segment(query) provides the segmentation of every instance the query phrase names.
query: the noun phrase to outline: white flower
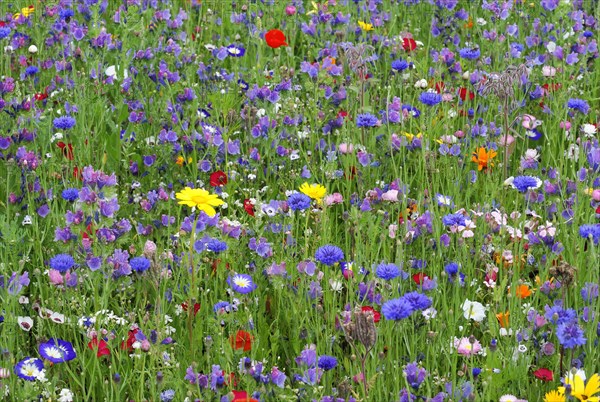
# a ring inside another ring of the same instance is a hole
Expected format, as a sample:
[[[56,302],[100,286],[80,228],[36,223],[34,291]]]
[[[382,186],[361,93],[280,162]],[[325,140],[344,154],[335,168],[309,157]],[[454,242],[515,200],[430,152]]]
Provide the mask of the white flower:
[[[554,53],[554,52],[556,49],[556,43],[552,41],[550,41],[546,46],[547,49],[549,53]]]
[[[17,319],[18,323],[21,328],[22,329],[28,332],[30,331],[33,326],[33,319],[30,317],[25,317],[19,316]]]
[[[424,79],[419,79],[414,85],[415,88],[423,88],[423,89],[428,87],[428,84],[426,80]]]
[[[58,400],[58,402],[71,402],[75,399],[73,399],[74,395],[73,394],[69,389],[65,388],[63,388],[60,393]]]
[[[589,137],[593,137],[597,132],[597,128],[593,125],[587,123],[582,125],[582,128],[581,128],[585,135]]]
[[[333,291],[340,292],[342,291],[343,287],[342,281],[330,279],[329,282],[330,285]]]
[[[38,52],[38,50],[37,46],[33,45],[30,45],[28,49],[29,53],[30,53],[34,54]]]
[[[472,319],[477,322],[482,322],[485,318],[486,314],[485,307],[481,303],[472,301],[467,298],[461,307],[463,309],[464,317],[467,319]]]
[[[428,320],[435,318],[437,315],[437,311],[435,308],[431,307],[428,308],[422,311],[422,314],[425,319]]]
[[[23,227],[25,225],[31,225],[32,223],[32,219],[30,215],[26,215],[23,220],[22,223]]]

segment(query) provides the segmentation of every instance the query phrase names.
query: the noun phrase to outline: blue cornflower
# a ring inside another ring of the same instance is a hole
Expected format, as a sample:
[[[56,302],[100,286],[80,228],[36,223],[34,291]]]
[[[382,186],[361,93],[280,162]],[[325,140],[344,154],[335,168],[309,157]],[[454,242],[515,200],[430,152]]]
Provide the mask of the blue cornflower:
[[[218,254],[219,253],[226,251],[228,247],[226,242],[218,240],[219,239],[210,239],[206,244],[206,250],[213,252]]]
[[[461,58],[468,59],[475,59],[479,58],[481,53],[479,48],[464,48],[459,50],[459,54]]]
[[[300,210],[304,210],[310,207],[311,202],[311,198],[306,195],[302,193],[292,193],[288,198],[287,202],[290,209],[295,211]]]
[[[383,304],[381,311],[384,316],[388,320],[392,320],[396,321],[404,319],[408,317],[412,314],[413,310],[412,304],[404,298],[398,298],[390,300]]]
[[[401,273],[399,267],[395,264],[391,263],[387,264],[386,263],[382,263],[377,266],[375,273],[378,278],[386,280],[390,280],[400,276]]]
[[[459,265],[458,264],[454,262],[449,262],[451,263],[446,264],[444,268],[445,271],[449,277],[453,277],[458,274],[459,269]]]
[[[323,356],[319,356],[317,366],[325,371],[331,370],[337,366],[337,360],[335,357],[327,355],[321,355]]]
[[[585,239],[589,239],[591,237],[594,243],[594,244],[598,244],[600,240],[600,224],[584,224],[579,227],[579,233],[581,237]]]
[[[599,297],[599,285],[595,283],[589,282],[587,282],[581,290],[581,295],[582,299],[588,303],[590,303]]]
[[[378,120],[376,116],[369,113],[364,113],[366,114],[359,114],[356,119],[356,123],[357,127],[374,127],[378,124]]]
[[[465,226],[466,224],[466,219],[464,215],[460,213],[456,213],[452,214],[448,214],[443,217],[442,218],[442,223],[446,226],[452,226],[456,225],[461,226]]]
[[[418,366],[417,362],[412,362],[407,365],[404,370],[404,373],[407,381],[414,390],[418,390],[418,389],[425,379],[427,375],[427,371],[423,368]]]
[[[64,130],[70,129],[75,125],[76,121],[75,119],[69,116],[63,116],[56,118],[53,120],[53,124],[54,128]]]
[[[572,349],[578,346],[582,346],[586,344],[586,340],[583,329],[575,322],[565,323],[559,325],[556,332],[557,337],[560,343],[563,347],[568,349]]]
[[[67,201],[72,202],[73,202],[78,199],[79,195],[79,193],[78,189],[74,188],[68,188],[64,190],[63,190],[61,194],[62,198]]]
[[[568,100],[567,104],[568,108],[570,108],[578,111],[582,113],[587,115],[589,111],[590,107],[588,103],[584,100],[576,98],[572,98]]]
[[[409,302],[413,310],[424,310],[432,306],[432,300],[424,294],[415,291],[406,293],[402,297],[403,299]]]
[[[443,101],[442,100],[442,96],[440,94],[433,92],[422,92],[419,98],[420,102],[426,105],[433,106],[438,104]]]
[[[316,251],[315,255],[315,259],[323,264],[330,266],[344,259],[344,254],[342,250],[338,247],[333,245],[326,245],[321,247]]]
[[[540,179],[532,176],[517,176],[512,179],[510,183],[512,187],[518,190],[519,192],[524,193],[531,189],[533,190],[538,188],[541,186],[542,182]]]
[[[392,61],[391,65],[392,69],[400,72],[406,70],[408,67],[409,69],[409,63],[406,61],[401,59],[397,59],[397,60]]]
[[[64,8],[59,11],[59,17],[63,20],[65,20],[69,18],[74,16],[74,11],[70,8]]]
[[[25,75],[28,76],[32,76],[38,73],[39,72],[39,68],[36,66],[28,66],[25,70]]]
[[[67,271],[72,268],[75,264],[73,257],[67,254],[59,254],[50,259],[49,264],[50,268],[54,269],[62,273]]]
[[[141,273],[149,269],[151,264],[151,263],[147,258],[143,257],[133,257],[129,262],[129,264],[132,270],[136,272]]]
[[[11,29],[7,27],[0,27],[0,39],[1,39],[5,38],[9,36],[11,32]]]

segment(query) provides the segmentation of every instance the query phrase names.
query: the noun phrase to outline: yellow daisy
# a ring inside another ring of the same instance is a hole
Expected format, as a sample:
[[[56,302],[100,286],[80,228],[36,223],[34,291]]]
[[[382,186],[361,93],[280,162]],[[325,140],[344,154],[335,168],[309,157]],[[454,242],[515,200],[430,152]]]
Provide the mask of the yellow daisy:
[[[553,390],[547,393],[546,393],[544,398],[544,402],[565,402],[566,400],[564,394],[559,392],[560,391]]]
[[[600,395],[593,396],[596,394],[600,393],[600,377],[598,374],[594,374],[591,378],[588,379],[587,384],[584,384],[584,379],[576,374],[571,377],[569,376],[565,378],[565,384],[571,386],[571,395],[580,401],[595,402],[600,402]],[[565,387],[559,387],[558,390],[563,393],[565,392]]]
[[[375,28],[373,28],[373,24],[366,23],[362,21],[358,21],[358,24],[361,30],[364,31],[369,32],[367,31],[371,31]]]
[[[17,13],[13,15],[13,19],[18,19],[22,14],[25,18],[34,13],[35,10],[33,6],[29,6],[29,7],[22,8],[20,13]]]
[[[319,184],[314,184],[310,185],[306,182],[300,186],[299,190],[306,195],[313,199],[320,201],[325,195],[327,191],[325,187]]]
[[[176,198],[181,201],[177,202],[181,205],[186,205],[190,207],[195,207],[204,212],[211,217],[217,213],[214,207],[224,204],[224,201],[219,198],[218,195],[212,194],[203,189],[194,189],[187,187],[179,193],[176,193]]]

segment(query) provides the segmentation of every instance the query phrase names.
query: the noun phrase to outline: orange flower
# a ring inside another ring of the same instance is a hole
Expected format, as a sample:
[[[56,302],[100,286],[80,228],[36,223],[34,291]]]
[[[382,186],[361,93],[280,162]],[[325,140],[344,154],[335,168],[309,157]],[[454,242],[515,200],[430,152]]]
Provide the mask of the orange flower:
[[[245,352],[250,351],[252,346],[252,342],[253,338],[251,334],[247,332],[242,330],[238,330],[235,336],[233,335],[230,336],[230,342],[233,348],[237,350],[241,349]]]
[[[489,168],[495,166],[491,160],[497,155],[497,152],[491,149],[488,151],[483,147],[479,147],[472,155],[472,162],[478,163],[478,171],[484,170],[485,172]]]
[[[509,315],[510,313],[508,311],[504,313],[500,313],[496,314],[499,324],[501,327],[502,328],[508,328],[509,326]]]
[[[519,285],[516,290],[516,296],[520,298],[520,299],[524,299],[531,295],[533,293],[532,292],[528,285],[522,284],[523,285]]]

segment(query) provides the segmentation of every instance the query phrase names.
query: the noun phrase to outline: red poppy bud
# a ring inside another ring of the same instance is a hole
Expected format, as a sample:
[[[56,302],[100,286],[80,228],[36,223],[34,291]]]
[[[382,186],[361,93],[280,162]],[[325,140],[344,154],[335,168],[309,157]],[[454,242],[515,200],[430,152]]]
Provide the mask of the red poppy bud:
[[[417,47],[416,41],[414,39],[410,38],[405,38],[404,37],[402,46],[405,51],[412,51],[416,49]]]

